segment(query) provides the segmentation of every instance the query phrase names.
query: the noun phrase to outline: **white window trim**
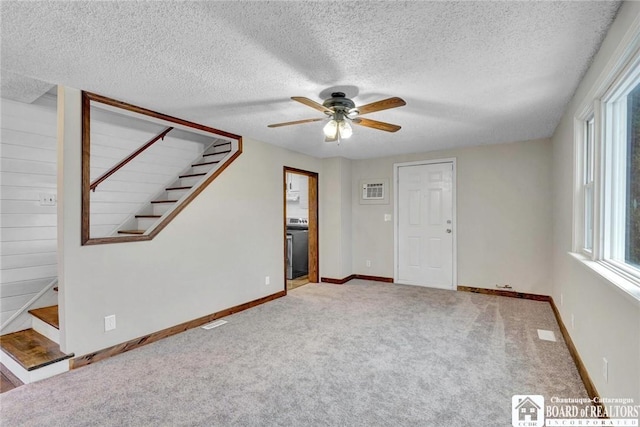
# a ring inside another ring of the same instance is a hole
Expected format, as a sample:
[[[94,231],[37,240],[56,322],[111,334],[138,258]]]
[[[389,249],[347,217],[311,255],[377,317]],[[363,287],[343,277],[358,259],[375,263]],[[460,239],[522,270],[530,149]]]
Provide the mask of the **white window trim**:
[[[610,101],[620,96],[628,87],[622,84],[631,81],[634,74],[640,75],[640,17],[638,17],[630,28],[594,84],[583,100],[574,119],[574,158],[573,231],[571,256],[605,279],[625,295],[640,305],[640,272],[612,260],[605,259],[609,254],[604,240],[606,233],[610,231],[611,207],[610,202],[604,199],[610,189],[603,188],[603,181],[611,185],[614,178],[612,168],[607,168],[604,160],[615,154],[611,152],[611,144],[604,145],[605,132],[612,132],[613,122],[602,126],[603,117],[610,121],[611,114],[603,114],[606,108],[611,108]],[[593,200],[594,204],[593,215],[593,245],[591,251],[584,250],[585,229],[584,186],[584,148],[585,122],[594,117],[594,134],[593,147],[594,163]]]
[[[602,248],[604,243],[604,239],[602,231],[602,219],[604,216],[602,198],[602,178],[604,175],[603,158],[604,154],[603,151],[602,102],[596,98],[593,104],[593,113],[592,115],[594,123],[593,132],[593,161],[594,165],[593,172],[593,202],[594,206],[593,213],[593,239],[592,244],[591,259],[598,259],[602,257]]]
[[[594,261],[579,253],[572,252],[568,253],[581,264],[586,267],[591,271],[597,273],[600,277],[604,279],[609,283],[613,284],[615,289],[621,294],[640,307],[640,287],[633,281],[623,274],[600,262]]]

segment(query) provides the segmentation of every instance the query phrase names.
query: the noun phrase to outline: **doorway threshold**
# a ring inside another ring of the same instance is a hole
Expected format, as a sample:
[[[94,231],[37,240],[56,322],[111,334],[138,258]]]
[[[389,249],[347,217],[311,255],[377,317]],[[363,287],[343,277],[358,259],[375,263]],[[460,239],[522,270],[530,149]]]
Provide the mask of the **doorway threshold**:
[[[307,284],[311,282],[310,281],[308,275],[306,275],[293,279],[287,280],[287,290],[291,290]]]

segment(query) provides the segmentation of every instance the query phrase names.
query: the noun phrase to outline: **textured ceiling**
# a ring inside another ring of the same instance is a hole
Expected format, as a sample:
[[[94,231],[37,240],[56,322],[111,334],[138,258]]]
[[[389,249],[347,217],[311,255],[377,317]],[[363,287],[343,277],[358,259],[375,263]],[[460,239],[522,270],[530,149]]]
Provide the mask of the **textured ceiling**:
[[[582,75],[588,67],[619,7],[619,2],[374,2],[364,1],[246,2],[1,2],[1,49],[2,95],[29,100],[35,87],[47,91],[46,83],[76,87],[315,156],[363,158],[482,144],[527,140],[551,136]],[[354,126],[354,137],[339,144],[323,142],[322,122],[270,129],[267,124],[324,116],[320,112],[290,100],[290,96],[304,96],[320,102],[339,87],[359,105],[398,95],[408,102],[405,107],[373,113],[365,117],[401,125],[402,129],[395,134]]]

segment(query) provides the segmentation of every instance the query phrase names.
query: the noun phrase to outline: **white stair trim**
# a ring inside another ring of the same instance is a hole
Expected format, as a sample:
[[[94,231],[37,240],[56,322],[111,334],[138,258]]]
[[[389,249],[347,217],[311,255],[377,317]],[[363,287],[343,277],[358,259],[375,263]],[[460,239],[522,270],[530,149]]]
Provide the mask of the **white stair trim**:
[[[60,342],[60,333],[59,329],[58,329],[35,316],[31,314],[32,320],[32,328],[37,332],[49,339],[59,344]]]

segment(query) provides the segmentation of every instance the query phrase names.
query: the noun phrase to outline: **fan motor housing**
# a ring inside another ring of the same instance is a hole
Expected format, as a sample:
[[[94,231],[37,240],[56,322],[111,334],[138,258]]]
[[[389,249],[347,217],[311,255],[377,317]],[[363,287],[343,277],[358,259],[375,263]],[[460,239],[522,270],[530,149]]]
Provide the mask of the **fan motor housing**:
[[[334,92],[331,97],[323,102],[323,107],[330,108],[337,112],[338,111],[348,112],[355,108],[355,103],[350,99],[346,98],[344,92]]]

